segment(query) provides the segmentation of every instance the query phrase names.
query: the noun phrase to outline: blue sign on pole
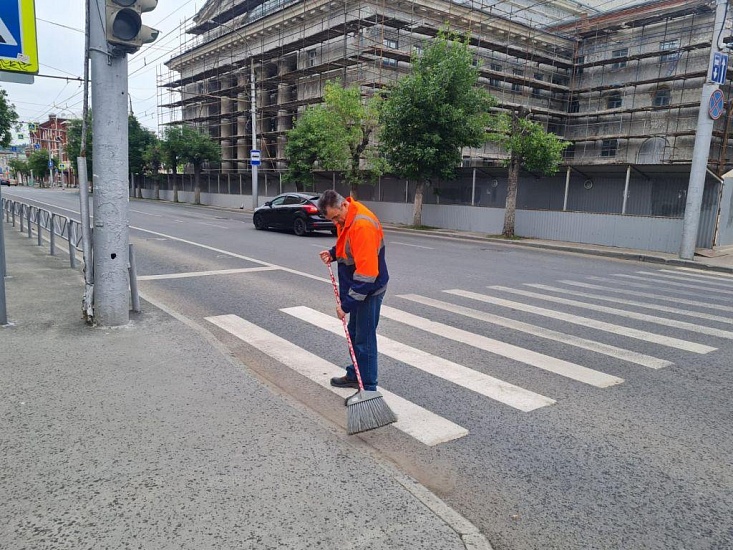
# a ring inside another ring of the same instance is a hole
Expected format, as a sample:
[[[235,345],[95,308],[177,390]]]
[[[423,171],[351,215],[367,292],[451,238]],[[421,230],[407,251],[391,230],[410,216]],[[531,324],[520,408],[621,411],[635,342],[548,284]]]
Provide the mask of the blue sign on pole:
[[[40,143],[35,143],[34,145],[34,149],[39,150],[41,147]]]
[[[725,112],[724,99],[724,93],[719,89],[715,89],[712,93],[709,99],[709,115],[713,120],[717,120]]]
[[[259,166],[261,163],[261,156],[260,158],[261,151],[259,150],[253,150],[255,149],[251,150],[251,159],[250,164],[253,166]]]
[[[711,82],[719,84],[725,84],[728,61],[728,55],[716,51],[714,54],[710,78]]]
[[[48,166],[49,168],[53,168],[53,161],[51,160],[48,161]]]

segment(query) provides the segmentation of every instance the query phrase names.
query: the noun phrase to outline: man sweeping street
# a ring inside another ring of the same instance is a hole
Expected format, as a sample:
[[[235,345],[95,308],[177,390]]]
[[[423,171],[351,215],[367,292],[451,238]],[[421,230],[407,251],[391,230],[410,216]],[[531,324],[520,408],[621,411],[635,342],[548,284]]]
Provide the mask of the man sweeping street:
[[[385,257],[385,245],[382,227],[376,216],[362,204],[350,198],[345,198],[333,190],[327,190],[319,200],[317,205],[326,218],[333,221],[337,228],[337,242],[333,248],[319,252],[324,264],[330,265],[332,261],[337,261],[340,305],[337,305],[336,314],[343,321],[348,312],[348,332],[352,342],[364,390],[376,391],[378,376],[377,326],[379,321],[381,306],[389,278]],[[345,376],[331,378],[331,386],[359,389],[354,364],[347,366]]]

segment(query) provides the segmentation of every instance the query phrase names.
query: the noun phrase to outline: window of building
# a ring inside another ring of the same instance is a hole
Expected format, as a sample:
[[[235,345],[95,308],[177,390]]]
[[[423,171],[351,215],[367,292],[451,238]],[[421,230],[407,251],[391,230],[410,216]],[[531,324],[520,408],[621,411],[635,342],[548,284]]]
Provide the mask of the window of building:
[[[628,48],[613,50],[611,55],[612,59],[617,58],[626,58],[628,55]],[[614,62],[611,66],[612,69],[617,69],[621,68],[626,67],[627,63],[626,60]]]
[[[602,140],[601,155],[603,157],[615,157],[616,155],[618,144],[618,140],[613,139],[613,140]]]
[[[571,159],[575,157],[576,147],[574,143],[570,143],[572,144],[565,148],[562,154],[563,158],[567,159]]]
[[[607,97],[607,108],[610,109],[620,108],[622,105],[622,97],[620,93],[614,92]]]
[[[315,66],[317,54],[316,49],[312,49],[307,51],[307,67],[311,67]]]
[[[576,59],[576,75],[580,76],[581,75],[583,74],[583,68],[580,66],[585,63],[585,56],[578,56]]]
[[[660,57],[660,61],[664,62],[668,61],[672,61],[676,60],[678,55],[677,51],[679,47],[679,40],[677,39],[660,42],[660,51],[665,52],[673,52],[671,53],[663,53]]]
[[[397,67],[398,61],[395,59],[384,57],[382,59],[382,65],[386,67]]]
[[[384,46],[391,49],[398,49],[398,43],[396,40],[388,39],[384,39],[383,42]]]
[[[656,91],[653,97],[653,105],[656,107],[660,107],[669,106],[671,98],[671,93],[669,89],[663,88]]]
[[[551,78],[551,82],[556,85],[564,86],[568,86],[569,82],[569,80],[567,76],[557,74],[553,74]]]
[[[413,57],[421,57],[423,54],[423,50],[422,46],[416,45],[415,44],[412,48],[412,53]]]
[[[542,90],[539,88],[534,87],[536,88],[532,88],[532,96],[535,97],[541,97],[542,95]],[[535,73],[534,75],[534,79],[540,81],[544,80],[544,75],[541,73]]]
[[[518,83],[513,83],[511,89],[513,92],[517,92],[521,93],[523,89],[522,85]],[[512,73],[516,76],[523,76],[523,71],[518,69],[514,69]]]
[[[579,101],[578,99],[574,99],[570,101],[568,111],[570,113],[578,113],[580,110],[580,106]]]
[[[499,79],[497,77],[493,76],[492,76],[489,81],[490,86],[496,87],[500,87],[501,83]],[[490,70],[494,72],[502,72],[502,66],[498,64],[494,63],[490,63]]]

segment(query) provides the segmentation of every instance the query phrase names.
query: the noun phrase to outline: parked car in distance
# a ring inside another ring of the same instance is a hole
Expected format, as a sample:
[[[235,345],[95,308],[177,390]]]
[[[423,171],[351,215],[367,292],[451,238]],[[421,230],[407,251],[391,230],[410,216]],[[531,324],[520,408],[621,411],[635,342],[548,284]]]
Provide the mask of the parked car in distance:
[[[292,230],[297,236],[302,236],[317,230],[326,230],[336,234],[335,224],[322,216],[318,209],[317,204],[320,195],[311,193],[303,193],[293,192],[279,195],[256,209],[253,216],[253,223],[256,229],[260,230],[269,229],[275,229]]]
[[[4,185],[9,186],[11,185],[11,181],[8,179],[0,177],[0,185]]]

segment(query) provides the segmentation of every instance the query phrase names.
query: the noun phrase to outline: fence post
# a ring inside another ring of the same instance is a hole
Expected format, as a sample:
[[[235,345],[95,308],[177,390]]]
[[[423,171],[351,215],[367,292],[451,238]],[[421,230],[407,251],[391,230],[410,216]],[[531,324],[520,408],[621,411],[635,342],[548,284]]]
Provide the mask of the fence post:
[[[141,312],[140,301],[137,282],[137,275],[133,244],[129,243],[129,276],[131,296],[132,306],[132,310],[135,312]]]
[[[55,241],[56,231],[55,222],[56,214],[52,213],[51,215],[50,230],[50,255],[55,256]]]
[[[16,204],[17,203],[13,202],[12,207],[12,223],[13,229],[15,226],[15,216]]]
[[[28,238],[32,238],[32,223],[31,221],[32,217],[33,207],[29,206],[27,210],[27,226]]]
[[[24,232],[24,223],[25,205],[21,203],[20,213],[19,211],[20,229],[20,233]]]
[[[42,237],[41,216],[41,209],[39,208],[36,213],[37,229],[37,245],[40,246],[42,245]]]
[[[69,218],[65,218],[67,219],[69,251],[70,261],[70,268],[76,268],[76,261],[75,248],[73,242],[74,233],[73,228],[72,220]]]

